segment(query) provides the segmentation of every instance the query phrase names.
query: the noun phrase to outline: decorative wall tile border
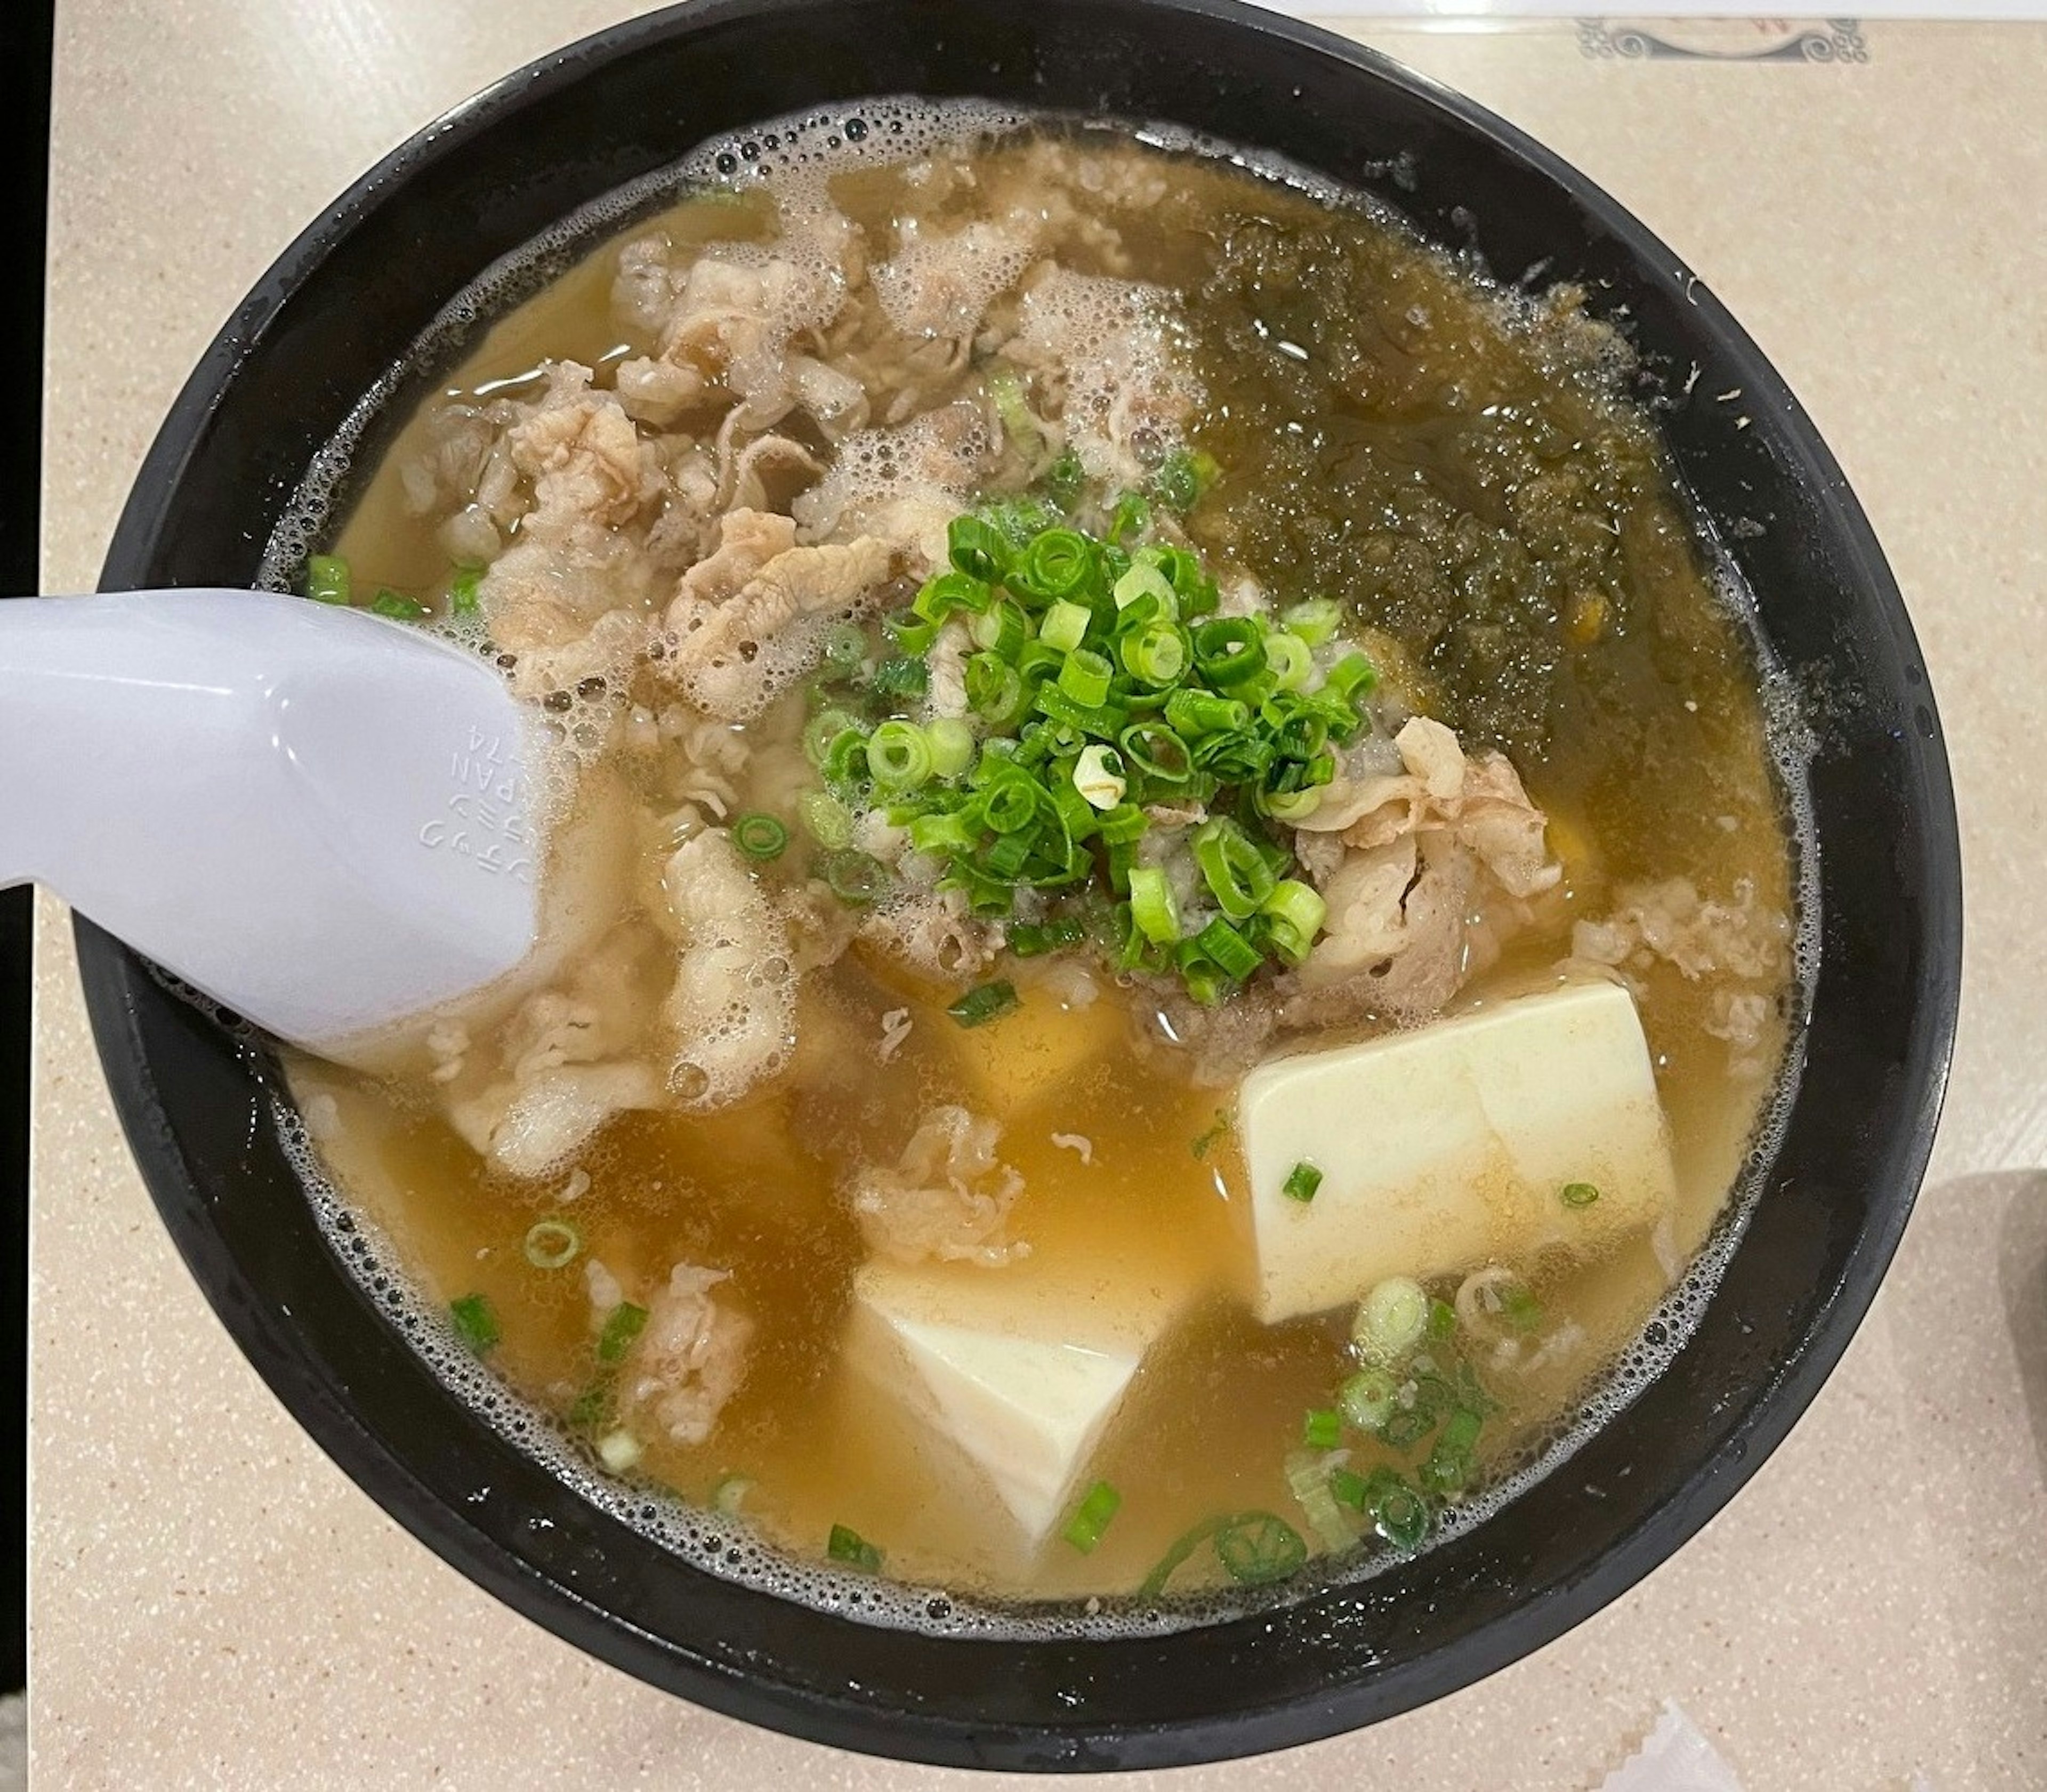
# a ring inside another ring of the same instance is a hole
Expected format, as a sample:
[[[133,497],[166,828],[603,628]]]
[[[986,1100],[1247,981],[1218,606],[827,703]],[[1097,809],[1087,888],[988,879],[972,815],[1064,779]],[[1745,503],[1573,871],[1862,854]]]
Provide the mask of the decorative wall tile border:
[[[1860,20],[1678,19],[1584,19],[1577,21],[1581,53],[1588,59],[1631,60],[1664,59],[1821,64],[1859,64],[1871,60]]]

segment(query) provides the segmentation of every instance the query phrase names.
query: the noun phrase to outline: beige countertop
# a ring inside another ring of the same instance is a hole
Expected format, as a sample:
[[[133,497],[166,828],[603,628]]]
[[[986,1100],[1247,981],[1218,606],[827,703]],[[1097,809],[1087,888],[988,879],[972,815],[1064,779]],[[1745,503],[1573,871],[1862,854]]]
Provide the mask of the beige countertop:
[[[2047,188],[2047,28],[1833,24],[1813,33],[1824,58],[1735,63],[1654,53],[1568,22],[1483,33],[1346,26],[1501,111],[1584,168],[1646,219],[1731,304],[1808,404],[1867,506],[1910,602],[1942,707],[1960,802],[1971,928],[1960,1045],[1933,1169],[1894,1270],[1842,1366],[1785,1446],[1703,1535],[1631,1593],[1565,1639],[1480,1686],[1368,1732],[1248,1763],[1125,1782],[1178,1788],[1422,1785],[1441,1792],[1574,1792],[1597,1784],[1674,1698],[1756,1792],[1801,1787],[1898,1792],[1919,1771],[1941,1792],[2047,1785],[2047,923],[2037,896],[2047,847],[2034,722],[2047,673],[2047,315],[2038,229]],[[32,1749],[44,1786],[926,1787],[994,1782],[834,1754],[705,1713],[587,1659],[496,1604],[397,1529],[302,1436],[238,1355],[181,1269],[126,1153],[87,1037],[64,915],[46,899],[41,915],[32,1269]],[[635,9],[619,0],[64,0],[59,9],[51,245],[44,589],[89,589],[131,475],[177,385],[236,300],[289,238],[357,172],[445,106],[525,60]]]

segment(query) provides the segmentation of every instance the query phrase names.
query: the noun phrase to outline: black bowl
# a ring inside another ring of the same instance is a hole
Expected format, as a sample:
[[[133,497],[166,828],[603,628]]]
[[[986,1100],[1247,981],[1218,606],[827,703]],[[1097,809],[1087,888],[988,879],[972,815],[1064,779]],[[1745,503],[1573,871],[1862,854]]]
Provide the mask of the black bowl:
[[[272,1131],[261,1055],[165,991],[122,946],[81,922],[79,948],[95,1031],[129,1136],[167,1226],[219,1316],[274,1391],[346,1472],[446,1560],[555,1633],[654,1683],[723,1711],[825,1742],[908,1758],[972,1765],[1079,1769],[1185,1763],[1272,1749],[1371,1722],[1466,1684],[1556,1637],[1639,1580],[1701,1527],[1782,1438],[1842,1353],[1897,1244],[1926,1159],[1952,1041],[1960,969],[1960,877],[1952,795],[1931,695],[1898,590],[1840,470],[1784,384],[1708,289],[1605,194],[1502,122],[1364,49],[1225,0],[706,1],[621,25],[513,75],[420,134],[342,197],[280,260],[229,323],[176,403],[126,506],[104,571],[105,587],[243,583],[309,458],[458,288],[567,212],[716,135],[811,104],[892,93],[973,95],[1182,126],[1272,151],[1381,196],[1423,230],[1511,277],[1536,263],[1588,288],[1594,310],[1621,322],[1650,371],[1701,372],[1662,419],[1679,474],[1752,590],[1776,656],[1832,693],[1811,768],[1824,923],[1796,1108],[1725,1280],[1674,1364],[1574,1457],[1482,1526],[1372,1580],[1244,1620],[1143,1641],[965,1642],[867,1627],[732,1585],[687,1566],[535,1466],[443,1388],[324,1242]]]

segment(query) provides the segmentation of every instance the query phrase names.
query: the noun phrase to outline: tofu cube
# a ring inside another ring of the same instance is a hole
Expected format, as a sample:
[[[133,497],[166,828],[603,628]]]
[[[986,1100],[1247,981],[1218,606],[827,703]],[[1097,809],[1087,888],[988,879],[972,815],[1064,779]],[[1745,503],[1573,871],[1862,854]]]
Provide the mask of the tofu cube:
[[[1239,1091],[1238,1135],[1247,1163],[1256,1267],[1254,1310],[1267,1323],[1351,1302],[1386,1276],[1457,1274],[1491,1260],[1519,1260],[1546,1246],[1594,1248],[1616,1234],[1651,1225],[1674,1202],[1674,1179],[1652,1063],[1631,996],[1614,983],[1588,981],[1492,1004],[1472,1013],[1353,1046],[1279,1058],[1252,1070]],[[1312,1199],[1303,1202],[1283,1192],[1289,1173],[1304,1161],[1322,1172]],[[1565,1204],[1560,1191],[1573,1182],[1594,1184],[1599,1198],[1581,1207]]]
[[[995,1271],[969,1266],[910,1268],[873,1263],[858,1272],[844,1360],[860,1384],[862,1399],[885,1401],[906,1427],[933,1485],[956,1487],[981,1507],[991,1491],[1012,1523],[1012,1545],[1027,1552],[1039,1547],[1064,1518],[1147,1352],[1168,1328],[1184,1299],[1178,1291],[1115,1276],[1052,1272],[1028,1260]]]

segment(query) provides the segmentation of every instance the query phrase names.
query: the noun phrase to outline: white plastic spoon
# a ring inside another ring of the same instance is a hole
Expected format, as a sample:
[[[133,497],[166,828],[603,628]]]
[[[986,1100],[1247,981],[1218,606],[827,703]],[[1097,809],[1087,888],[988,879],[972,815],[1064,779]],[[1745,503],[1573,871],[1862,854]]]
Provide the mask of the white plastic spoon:
[[[206,995],[281,1037],[319,1050],[426,1011],[498,979],[525,958],[536,937],[540,865],[531,768],[540,763],[530,717],[481,658],[408,625],[365,613],[273,594],[207,590],[0,601],[0,888],[33,879]]]

